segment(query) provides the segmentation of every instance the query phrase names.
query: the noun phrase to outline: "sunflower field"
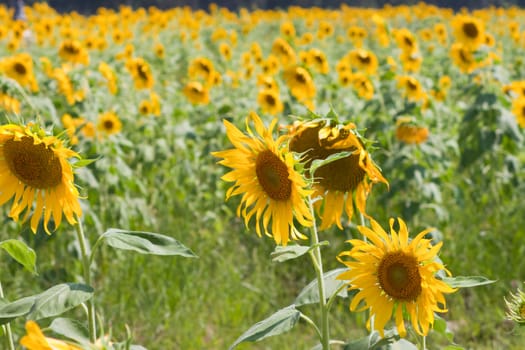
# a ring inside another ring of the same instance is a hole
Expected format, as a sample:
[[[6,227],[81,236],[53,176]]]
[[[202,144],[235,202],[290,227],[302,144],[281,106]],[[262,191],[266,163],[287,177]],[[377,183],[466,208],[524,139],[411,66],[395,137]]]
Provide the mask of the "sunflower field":
[[[99,8],[95,14],[60,13],[43,2],[24,7],[24,20],[13,20],[13,10],[0,4],[0,249],[0,348],[9,350],[230,349],[522,349],[525,339],[521,325],[525,323],[525,214],[520,205],[525,186],[525,10],[515,7],[455,11],[421,3],[411,6],[387,6],[376,10],[343,5],[336,9],[290,7],[284,10],[228,9],[213,4],[207,9]]]

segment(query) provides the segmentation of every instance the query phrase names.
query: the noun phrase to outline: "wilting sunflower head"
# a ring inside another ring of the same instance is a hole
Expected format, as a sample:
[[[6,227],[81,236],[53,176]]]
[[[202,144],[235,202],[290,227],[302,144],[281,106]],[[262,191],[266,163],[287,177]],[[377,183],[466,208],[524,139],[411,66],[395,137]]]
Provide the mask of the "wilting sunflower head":
[[[68,158],[79,157],[77,153],[63,146],[62,141],[55,137],[46,135],[45,131],[35,125],[22,126],[13,124],[0,125],[0,206],[13,199],[9,216],[18,222],[21,214],[25,214],[20,222],[26,221],[32,211],[33,212],[30,224],[32,231],[36,233],[37,226],[42,218],[45,231],[49,234],[48,224],[52,216],[55,228],[59,227],[63,214],[70,224],[76,224],[76,218],[82,214],[79,202],[79,192],[75,186],[72,165],[68,162]]]
[[[390,219],[390,234],[386,233],[382,227],[374,220],[370,218],[371,228],[358,225],[358,230],[368,240],[352,239],[348,241],[353,247],[348,251],[343,251],[337,259],[350,269],[338,275],[337,279],[348,281],[349,289],[358,291],[350,303],[350,311],[370,310],[369,327],[371,324],[370,319],[374,317],[373,328],[383,336],[386,323],[393,317],[400,336],[406,336],[406,330],[404,320],[404,313],[409,316],[413,329],[420,335],[427,335],[434,322],[434,312],[447,312],[444,294],[452,293],[456,290],[435,276],[439,270],[451,274],[437,258],[437,254],[442,246],[442,242],[432,246],[431,240],[424,237],[433,229],[428,229],[421,232],[413,239],[409,240],[408,228],[403,220],[399,218],[397,232],[394,227],[394,219]],[[358,309],[360,302],[365,304]]]
[[[525,325],[525,293],[519,289],[518,289],[516,293],[511,293],[509,299],[505,298],[505,303],[507,308],[506,317],[508,319],[515,322],[520,325]]]
[[[296,228],[294,220],[305,227],[312,226],[312,217],[305,199],[311,194],[304,179],[295,169],[297,162],[292,153],[287,151],[283,139],[274,140],[272,133],[277,122],[275,118],[267,129],[262,121],[255,113],[251,113],[246,122],[247,134],[243,133],[232,124],[225,120],[226,133],[234,148],[228,150],[213,152],[214,156],[223,159],[218,163],[233,169],[221,178],[228,182],[234,182],[233,186],[227,191],[226,198],[242,194],[241,202],[237,210],[237,215],[243,217],[247,227],[251,218],[255,216],[257,234],[261,237],[261,225],[266,235],[273,237],[276,243],[285,246],[290,239],[305,238]],[[255,134],[249,127],[251,121],[255,127]]]
[[[420,144],[424,142],[428,139],[429,134],[429,130],[425,127],[418,124],[413,118],[409,117],[399,117],[396,122],[396,130],[395,134],[397,139],[402,142],[408,144]]]
[[[341,217],[344,208],[349,220],[353,217],[354,193],[355,195],[355,203],[359,211],[366,216],[366,200],[371,190],[373,184],[379,182],[388,183],[374,163],[353,123],[344,125],[338,124],[328,119],[317,119],[312,121],[298,122],[290,129],[289,137],[290,137],[289,147],[291,151],[301,154],[307,175],[313,179],[315,192],[313,196],[323,199],[315,202],[315,208],[322,221],[320,230],[331,227],[334,223],[342,230]],[[319,167],[310,175],[310,170],[315,160],[323,160],[340,152],[348,152],[347,156],[328,163]]]

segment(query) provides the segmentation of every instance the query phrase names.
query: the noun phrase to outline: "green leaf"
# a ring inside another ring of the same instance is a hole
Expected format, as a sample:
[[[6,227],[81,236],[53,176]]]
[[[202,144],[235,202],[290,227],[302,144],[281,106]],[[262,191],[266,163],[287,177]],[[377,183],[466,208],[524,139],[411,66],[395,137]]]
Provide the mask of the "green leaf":
[[[489,280],[482,276],[456,276],[454,277],[443,277],[442,280],[449,285],[454,288],[466,288],[479,286],[484,285],[491,284],[497,282],[494,280]]]
[[[416,345],[412,343],[405,339],[401,339],[391,344],[389,348],[392,350],[416,350],[418,349]]]
[[[449,345],[442,349],[445,350],[464,350],[464,348],[460,346],[456,345]]]
[[[350,342],[345,345],[344,350],[377,350],[381,349],[385,346],[389,346],[390,345],[401,339],[397,333],[394,329],[389,329],[384,332],[384,338],[380,337],[379,332],[373,331],[369,336],[356,340]]]
[[[86,345],[90,343],[89,338],[88,330],[84,324],[74,319],[64,318],[55,318],[49,327],[53,332],[75,341],[80,344]]]
[[[295,299],[294,304],[298,306],[317,303],[319,302],[319,296],[318,283],[316,278],[303,289]],[[325,287],[325,291],[326,299],[330,298],[345,282],[341,280],[336,280],[336,277],[343,272],[347,271],[347,268],[338,268],[324,273],[323,278]],[[345,298],[349,295],[346,288],[340,291],[336,294],[341,297]]]
[[[74,168],[78,168],[85,167],[91,164],[100,159],[101,159],[101,156],[98,157],[94,159],[80,159],[72,163],[72,164]]]
[[[25,268],[29,271],[36,275],[36,255],[33,249],[28,246],[22,241],[14,239],[10,239],[0,242],[0,248],[4,249],[12,258],[21,264]]]
[[[298,320],[301,314],[295,307],[295,305],[291,305],[282,309],[281,309],[269,317],[255,324],[239,337],[228,349],[231,350],[241,343],[250,341],[253,342],[261,340],[268,337],[278,335],[288,331],[294,327]]]
[[[100,239],[105,239],[108,244],[113,247],[118,249],[135,251],[143,254],[147,254],[167,256],[177,255],[187,257],[197,257],[191,250],[178,241],[171,237],[155,233],[136,231],[130,231],[119,229],[110,229],[102,235]]]
[[[307,253],[312,247],[307,246],[295,245],[289,245],[285,247],[280,246],[276,246],[275,250],[271,254],[272,260],[276,262],[282,262],[293,259],[297,258]]]
[[[35,302],[31,311],[27,316],[28,318],[36,320],[59,315],[81,304],[90,299],[93,295],[93,288],[85,284],[73,283],[65,283],[56,285],[41,293],[35,296]]]
[[[317,159],[313,161],[310,167],[310,174],[315,174],[315,171],[320,167],[330,163],[349,156],[353,153],[352,152],[344,151],[345,152],[341,152],[333,154],[324,159]]]
[[[0,325],[6,324],[19,317],[25,316],[30,312],[33,307],[35,303],[35,296],[28,296],[30,297],[25,297],[17,300],[13,302],[7,303],[0,306]]]

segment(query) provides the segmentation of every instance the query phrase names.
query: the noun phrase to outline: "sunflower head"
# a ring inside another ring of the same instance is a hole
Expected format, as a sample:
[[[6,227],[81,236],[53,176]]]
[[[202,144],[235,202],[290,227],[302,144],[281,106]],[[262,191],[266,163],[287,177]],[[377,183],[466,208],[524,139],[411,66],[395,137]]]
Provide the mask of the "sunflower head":
[[[13,198],[13,202],[9,216],[18,222],[20,215],[25,214],[20,221],[24,222],[32,210],[31,227],[32,231],[36,232],[37,226],[42,216],[45,231],[49,234],[48,225],[52,215],[56,229],[59,225],[63,214],[71,225],[76,223],[76,217],[80,216],[82,212],[78,201],[79,193],[73,182],[73,174],[72,165],[68,162],[69,158],[78,157],[77,153],[63,146],[62,141],[55,137],[46,135],[45,131],[36,125],[23,126],[12,124],[0,125],[0,180],[0,206]]]
[[[221,178],[228,182],[234,182],[233,186],[226,193],[227,200],[230,196],[243,195],[236,214],[243,217],[247,226],[252,217],[256,217],[256,233],[261,237],[261,226],[266,235],[273,237],[276,243],[285,246],[290,239],[305,238],[296,228],[295,220],[303,226],[312,226],[311,214],[306,203],[306,198],[312,193],[307,188],[307,183],[301,175],[295,169],[297,162],[292,153],[288,151],[282,137],[275,140],[272,134],[277,121],[275,118],[267,129],[261,119],[255,113],[251,113],[246,122],[247,134],[242,132],[229,122],[224,120],[227,136],[235,148],[212,153],[215,157],[222,158],[218,163],[233,169]],[[249,126],[250,122],[254,122],[255,132]]]
[[[342,213],[344,208],[349,219],[353,217],[354,193],[356,205],[359,211],[365,215],[366,199],[370,192],[373,184],[379,182],[388,183],[372,160],[370,154],[366,151],[364,140],[357,131],[353,123],[342,125],[328,119],[315,119],[310,121],[297,122],[290,129],[288,137],[290,138],[289,147],[291,151],[301,154],[307,176],[313,179],[315,192],[314,197],[318,196],[323,199],[315,203],[316,209],[322,220],[320,229],[325,229],[335,224],[342,229],[341,220]],[[311,175],[310,170],[314,161],[319,160],[325,160],[329,157],[346,151],[348,155],[318,167]]]
[[[508,319],[515,322],[520,325],[525,325],[525,293],[519,289],[515,293],[511,293],[509,299],[505,298],[505,303],[507,308],[506,317]]]
[[[350,269],[336,278],[348,281],[349,289],[358,291],[350,303],[350,311],[370,310],[370,318],[374,317],[373,327],[383,336],[386,323],[393,317],[399,333],[403,338],[406,334],[404,319],[406,314],[410,319],[413,329],[420,335],[427,335],[434,322],[434,312],[446,312],[446,303],[444,295],[456,291],[436,276],[440,270],[450,275],[442,263],[437,260],[437,254],[443,242],[433,245],[430,240],[424,237],[434,229],[428,229],[421,232],[414,238],[410,240],[407,226],[403,220],[398,218],[398,230],[394,228],[395,220],[390,218],[390,234],[386,233],[384,229],[374,220],[370,218],[371,228],[358,225],[358,229],[367,240],[354,239],[347,241],[352,244],[351,250],[342,252],[337,259]],[[359,310],[357,309],[361,302],[365,303]]]

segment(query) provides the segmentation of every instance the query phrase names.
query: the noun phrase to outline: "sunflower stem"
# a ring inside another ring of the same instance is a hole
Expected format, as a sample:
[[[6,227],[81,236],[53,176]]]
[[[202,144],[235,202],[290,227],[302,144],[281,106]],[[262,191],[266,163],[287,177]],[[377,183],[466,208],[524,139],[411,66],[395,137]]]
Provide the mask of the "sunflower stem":
[[[323,350],[329,350],[330,348],[329,326],[328,321],[328,309],[325,296],[325,291],[323,275],[323,268],[321,252],[321,248],[318,243],[319,241],[315,217],[315,212],[313,206],[312,200],[310,197],[308,201],[309,205],[309,208],[312,214],[313,220],[311,240],[311,244],[314,248],[310,255],[311,256],[317,277],[319,293],[319,303],[321,315],[321,335],[320,339]]]
[[[14,344],[12,331],[10,325],[10,323],[6,323],[6,324],[2,326],[4,328],[5,334],[6,335],[9,346],[9,350],[15,350],[15,346]],[[4,298],[4,295],[2,285],[0,281],[0,298]]]
[[[75,225],[77,236],[78,241],[80,248],[81,258],[83,266],[83,271],[85,283],[88,285],[91,285],[91,276],[90,261],[88,249],[88,245],[83,229],[82,223],[79,217],[77,217],[77,225]],[[96,314],[95,310],[94,295],[92,298],[87,301],[88,325],[90,341],[94,344],[97,338],[96,333]]]
[[[422,336],[422,350],[427,350],[426,345],[426,336]]]

